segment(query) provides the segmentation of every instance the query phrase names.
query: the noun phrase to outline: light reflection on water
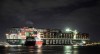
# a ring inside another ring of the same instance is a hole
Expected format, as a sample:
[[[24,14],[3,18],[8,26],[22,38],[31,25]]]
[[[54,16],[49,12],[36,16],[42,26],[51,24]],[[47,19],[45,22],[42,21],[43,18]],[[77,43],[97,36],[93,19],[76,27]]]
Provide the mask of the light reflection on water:
[[[64,54],[78,54],[78,48],[74,49],[73,48],[75,47],[69,46],[64,46]]]
[[[89,54],[89,53],[92,54],[92,53],[90,53],[91,51],[89,52],[86,49],[88,49],[88,48],[82,48],[82,49],[79,49],[78,47],[73,47],[73,46],[46,46],[41,48],[35,48],[35,47],[10,47],[10,48],[0,48],[0,54]],[[90,49],[91,50],[92,48]],[[93,48],[94,49],[94,48]],[[92,51],[93,52],[93,51]],[[88,52],[88,53],[87,52]]]

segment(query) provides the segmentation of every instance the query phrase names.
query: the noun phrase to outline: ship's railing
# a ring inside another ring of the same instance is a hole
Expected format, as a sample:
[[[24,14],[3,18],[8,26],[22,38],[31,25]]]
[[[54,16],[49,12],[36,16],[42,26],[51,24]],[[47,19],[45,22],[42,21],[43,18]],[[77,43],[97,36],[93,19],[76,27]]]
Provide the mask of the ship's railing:
[[[42,40],[45,39],[65,39],[68,40],[66,39],[75,40],[90,40],[88,39],[78,39],[66,38],[41,38]]]

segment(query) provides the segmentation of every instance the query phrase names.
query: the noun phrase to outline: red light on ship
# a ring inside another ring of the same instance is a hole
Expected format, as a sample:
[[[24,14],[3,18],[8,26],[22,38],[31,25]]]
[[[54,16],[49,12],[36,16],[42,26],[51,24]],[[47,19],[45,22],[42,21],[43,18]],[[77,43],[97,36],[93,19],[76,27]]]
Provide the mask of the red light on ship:
[[[41,48],[43,43],[43,41],[36,41],[36,46],[39,48]]]

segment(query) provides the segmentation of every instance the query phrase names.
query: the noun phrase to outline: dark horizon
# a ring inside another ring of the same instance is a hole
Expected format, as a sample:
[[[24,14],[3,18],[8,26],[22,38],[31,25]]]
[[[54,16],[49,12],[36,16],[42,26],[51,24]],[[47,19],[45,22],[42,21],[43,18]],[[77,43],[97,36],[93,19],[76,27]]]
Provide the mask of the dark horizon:
[[[37,28],[55,28],[64,30],[66,28],[77,29],[79,32],[88,33],[90,34],[90,38],[91,40],[100,41],[100,23],[99,25],[100,21],[100,1],[98,0],[71,0],[72,1],[68,0],[47,0],[49,1],[45,0],[0,0],[0,36],[1,36],[0,38],[4,39],[4,36],[3,36],[6,30],[7,29],[13,27],[20,27],[29,26],[33,26]]]

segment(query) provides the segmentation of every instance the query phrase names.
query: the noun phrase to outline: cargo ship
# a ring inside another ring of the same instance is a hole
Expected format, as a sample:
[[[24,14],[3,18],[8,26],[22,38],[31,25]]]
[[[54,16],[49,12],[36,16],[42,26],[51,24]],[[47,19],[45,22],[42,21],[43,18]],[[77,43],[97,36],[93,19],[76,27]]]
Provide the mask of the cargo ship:
[[[86,44],[87,41],[88,43],[89,39],[89,34],[85,33],[77,33],[76,31],[64,32],[63,32],[59,29],[38,29],[33,27],[29,28],[31,27],[26,27],[22,28],[12,28],[6,33],[6,37],[7,43],[11,44],[12,45],[21,45],[32,46],[36,46],[40,47],[44,45],[82,45]]]

